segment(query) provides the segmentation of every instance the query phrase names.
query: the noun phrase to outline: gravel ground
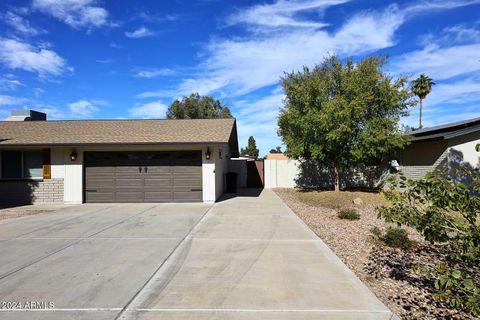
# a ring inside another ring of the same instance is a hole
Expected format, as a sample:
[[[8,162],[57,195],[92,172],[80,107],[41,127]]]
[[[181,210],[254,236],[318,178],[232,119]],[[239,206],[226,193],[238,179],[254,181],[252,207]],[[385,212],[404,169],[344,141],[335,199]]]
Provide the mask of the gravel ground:
[[[342,205],[334,204],[326,206],[318,204],[323,201],[311,199],[323,197],[319,192],[308,195],[291,189],[274,189],[283,200],[343,261],[376,295],[382,302],[403,319],[475,319],[469,315],[449,309],[445,305],[434,300],[430,289],[433,283],[427,283],[417,276],[412,270],[413,265],[423,265],[432,266],[441,261],[445,261],[447,253],[444,247],[431,245],[422,240],[421,236],[413,230],[407,230],[411,239],[418,242],[413,251],[407,252],[386,247],[369,240],[370,230],[376,226],[384,230],[388,225],[382,220],[377,219],[375,209],[377,205],[385,203],[380,195],[375,196],[361,192],[344,194],[337,202]],[[345,207],[348,199],[349,207],[355,207],[361,215],[360,220],[342,220],[337,217],[337,211],[331,208]],[[354,205],[352,201],[355,198],[365,199],[361,205]],[[329,192],[326,196],[332,201],[336,201]]]
[[[16,218],[26,216],[39,214],[54,211],[52,210],[36,210],[17,208],[3,208],[5,209],[0,209],[0,221],[8,219]]]

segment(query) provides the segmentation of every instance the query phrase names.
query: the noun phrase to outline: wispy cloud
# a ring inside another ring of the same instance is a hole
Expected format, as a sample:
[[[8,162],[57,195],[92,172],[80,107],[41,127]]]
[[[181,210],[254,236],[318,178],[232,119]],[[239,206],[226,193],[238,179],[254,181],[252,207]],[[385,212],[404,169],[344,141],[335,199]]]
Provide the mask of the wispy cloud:
[[[68,105],[68,107],[70,112],[73,117],[84,118],[89,118],[93,116],[93,114],[99,111],[99,109],[96,105],[95,106],[93,100],[92,102],[84,99],[73,102]]]
[[[133,39],[147,37],[152,36],[155,34],[154,32],[150,30],[145,27],[141,27],[131,32],[128,32],[130,31],[125,32],[125,36],[129,38],[135,38]]]
[[[153,78],[163,76],[170,76],[175,74],[175,71],[171,69],[167,68],[152,68],[148,69],[144,68],[146,69],[137,69],[134,74],[135,77],[144,78]]]
[[[35,47],[29,43],[14,39],[0,38],[0,62],[10,69],[20,69],[36,73],[41,77],[60,75],[67,71],[73,71],[73,69],[67,66],[65,59],[60,56],[55,52],[49,49],[42,47]]]
[[[21,97],[18,97],[6,95],[0,95],[0,106],[16,105],[24,103],[29,101],[29,99]]]
[[[7,91],[16,89],[17,87],[24,86],[24,84],[20,81],[13,75],[9,74],[5,74],[7,75],[0,75],[0,90]]]
[[[421,73],[426,73],[431,77],[437,80],[448,79],[462,74],[480,71],[480,44],[456,45],[445,47],[441,47],[436,44],[430,44],[422,49],[406,53],[399,57],[392,60],[391,69],[398,73],[413,75],[417,75]]]
[[[11,11],[7,11],[3,16],[4,22],[12,28],[18,33],[25,36],[36,36],[42,33],[45,33],[46,31],[42,29],[32,27],[28,20],[17,14]]]
[[[129,113],[131,117],[136,118],[150,119],[161,118],[165,118],[168,107],[161,101],[155,101],[143,104],[139,104],[129,109]]]
[[[294,0],[292,1],[280,0],[270,4],[259,4],[246,9],[241,10],[227,18],[227,25],[244,24],[250,27],[255,26],[265,28],[285,28],[283,27],[320,28],[328,24],[321,22],[308,20],[296,17],[299,13],[315,10],[320,11],[332,6],[352,1],[350,0]],[[261,28],[256,31],[264,31]]]
[[[335,53],[343,57],[360,56],[388,48],[396,44],[395,33],[411,17],[434,10],[444,10],[470,4],[475,1],[444,1],[422,2],[414,6],[401,8],[397,5],[391,5],[382,9],[357,12],[334,30],[322,28],[323,22],[321,18],[311,20],[312,13],[328,10],[330,7],[342,5],[347,0],[305,0],[289,1],[279,0],[271,4],[257,5],[239,11],[226,19],[229,25],[238,24],[246,26],[247,31],[244,36],[232,38],[213,38],[206,46],[196,75],[183,80],[177,89],[181,92],[194,90],[205,94],[220,91],[235,95],[242,95],[270,85],[275,85],[284,72],[289,72],[300,69],[304,65],[310,66],[321,61],[322,57]]]
[[[106,9],[98,5],[96,0],[33,0],[32,4],[32,8],[39,11],[52,16],[59,20],[76,29],[86,28],[90,29],[113,25],[108,20],[109,15]]]

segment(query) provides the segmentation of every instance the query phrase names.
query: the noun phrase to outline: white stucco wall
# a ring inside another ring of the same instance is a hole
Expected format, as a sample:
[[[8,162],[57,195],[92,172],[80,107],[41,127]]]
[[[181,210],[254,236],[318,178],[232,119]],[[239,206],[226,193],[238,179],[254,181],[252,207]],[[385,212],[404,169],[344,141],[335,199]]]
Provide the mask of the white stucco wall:
[[[295,188],[295,180],[299,172],[299,167],[298,169],[299,162],[296,160],[264,160],[264,182],[265,188]]]
[[[463,162],[470,164],[473,168],[480,167],[480,153],[475,150],[476,145],[480,143],[480,132],[476,132],[478,133],[474,133],[460,137],[449,140],[449,146],[450,150],[455,150],[461,152],[461,156],[463,157]]]
[[[78,204],[83,203],[83,151],[77,151],[78,157],[76,161],[71,161],[70,157],[71,149],[64,149],[63,155],[64,157],[64,202],[67,204]]]
[[[225,189],[225,179],[226,179],[225,175],[228,168],[227,163],[230,153],[228,145],[222,145],[224,146],[219,146],[215,148],[215,199],[218,200],[220,196],[224,193]]]

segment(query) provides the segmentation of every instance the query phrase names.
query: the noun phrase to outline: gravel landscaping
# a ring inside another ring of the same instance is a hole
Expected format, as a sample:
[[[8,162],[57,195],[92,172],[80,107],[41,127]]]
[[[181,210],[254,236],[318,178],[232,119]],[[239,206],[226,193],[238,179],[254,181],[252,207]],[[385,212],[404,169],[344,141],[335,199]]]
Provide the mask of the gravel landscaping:
[[[416,231],[407,229],[410,238],[417,243],[411,251],[390,248],[370,239],[371,228],[376,227],[385,230],[388,226],[383,220],[379,220],[375,211],[375,207],[386,203],[384,198],[380,194],[360,192],[344,192],[338,193],[326,191],[320,192],[315,191],[305,192],[289,189],[275,189],[275,191],[290,208],[311,228],[376,295],[383,302],[394,312],[403,319],[475,319],[471,315],[451,309],[445,304],[434,300],[432,293],[433,284],[428,282],[414,272],[415,266],[433,266],[442,261],[447,261],[447,252],[443,246],[426,243]],[[355,208],[361,216],[359,220],[340,219],[337,215],[338,209]],[[476,270],[476,274],[480,275],[480,270]]]
[[[0,208],[0,221],[8,219],[16,218],[26,216],[39,214],[54,211],[54,210],[31,209],[28,209],[22,206],[22,207]]]

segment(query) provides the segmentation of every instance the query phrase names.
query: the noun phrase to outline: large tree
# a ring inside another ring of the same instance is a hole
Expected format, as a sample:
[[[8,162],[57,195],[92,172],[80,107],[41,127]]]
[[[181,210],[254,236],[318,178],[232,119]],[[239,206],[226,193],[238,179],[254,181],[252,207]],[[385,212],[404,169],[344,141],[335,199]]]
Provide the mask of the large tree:
[[[423,128],[422,127],[422,117],[423,101],[432,90],[432,86],[435,84],[433,80],[427,76],[423,74],[421,74],[418,78],[412,81],[411,86],[412,91],[419,99],[420,106],[419,119],[419,129]]]
[[[416,103],[407,87],[407,79],[402,77],[395,79],[381,71],[386,62],[385,57],[372,57],[356,63],[348,59],[344,64],[336,55],[325,59],[322,64],[316,66],[311,70],[305,66],[301,72],[288,73],[280,80],[286,96],[278,119],[279,133],[287,149],[286,153],[291,157],[314,161],[329,171],[335,190],[339,192],[341,183],[340,179],[341,173],[366,165],[379,164],[385,162],[394,151],[404,147],[408,142],[408,138],[401,133],[399,126],[400,117],[408,114],[408,109]]]
[[[248,144],[246,148],[241,148],[240,153],[243,156],[249,156],[251,157],[258,158],[259,153],[259,149],[257,147],[256,142],[253,136],[250,136],[248,140]]]
[[[228,107],[223,105],[220,101],[210,96],[201,96],[197,93],[193,93],[189,96],[185,96],[180,100],[175,100],[169,107],[166,113],[167,119],[200,119],[223,118],[233,118]]]

